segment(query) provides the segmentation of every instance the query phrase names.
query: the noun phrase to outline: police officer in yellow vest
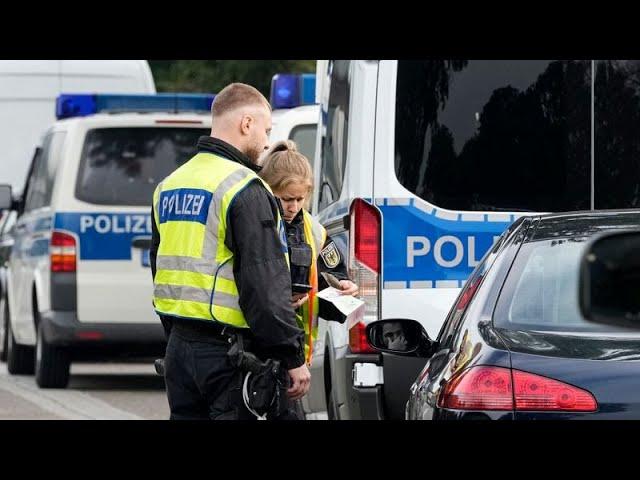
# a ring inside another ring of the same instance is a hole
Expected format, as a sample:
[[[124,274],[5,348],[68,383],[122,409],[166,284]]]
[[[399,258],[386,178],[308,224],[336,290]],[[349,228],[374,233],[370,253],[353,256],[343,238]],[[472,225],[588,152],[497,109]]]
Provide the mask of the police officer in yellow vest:
[[[261,170],[259,175],[267,182],[282,205],[290,256],[294,306],[298,306],[303,302],[298,315],[298,323],[305,332],[305,360],[310,366],[313,356],[313,345],[317,335],[317,320],[319,315],[326,320],[334,320],[327,312],[323,312],[316,296],[317,292],[329,286],[321,273],[326,272],[331,273],[339,282],[339,287],[343,295],[357,295],[358,287],[348,277],[346,266],[338,248],[333,240],[328,236],[324,227],[305,210],[304,205],[309,198],[312,190],[313,180],[312,169],[307,158],[297,150],[295,143],[291,141],[283,141],[275,143],[261,160]],[[296,270],[300,271],[302,275],[296,275]]]
[[[245,349],[257,354],[260,359],[277,359],[288,371],[290,383],[287,393],[291,402],[308,393],[310,374],[304,359],[304,331],[298,326],[291,300],[291,283],[284,226],[279,207],[268,186],[256,175],[258,158],[268,147],[268,138],[271,128],[271,110],[268,101],[255,88],[236,82],[223,89],[216,97],[212,106],[212,129],[210,137],[201,137],[198,143],[198,153],[159,184],[153,196],[151,264],[154,281],[154,304],[169,334],[164,366],[166,388],[172,419],[201,419],[253,418],[239,397],[238,369],[227,356],[231,339],[242,333]]]

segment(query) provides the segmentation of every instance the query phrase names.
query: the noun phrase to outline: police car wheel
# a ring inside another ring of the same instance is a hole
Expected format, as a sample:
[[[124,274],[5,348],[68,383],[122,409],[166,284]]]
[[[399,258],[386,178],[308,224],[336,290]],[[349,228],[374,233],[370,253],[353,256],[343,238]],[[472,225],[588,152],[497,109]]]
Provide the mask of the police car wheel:
[[[42,388],[65,388],[69,382],[70,362],[68,351],[62,348],[54,346],[48,343],[44,337],[43,328],[39,327],[37,332],[35,370],[36,384]]]
[[[34,349],[30,346],[22,345],[16,343],[11,327],[10,314],[9,308],[6,311],[6,317],[7,355],[7,369],[10,374],[33,374],[35,365]]]

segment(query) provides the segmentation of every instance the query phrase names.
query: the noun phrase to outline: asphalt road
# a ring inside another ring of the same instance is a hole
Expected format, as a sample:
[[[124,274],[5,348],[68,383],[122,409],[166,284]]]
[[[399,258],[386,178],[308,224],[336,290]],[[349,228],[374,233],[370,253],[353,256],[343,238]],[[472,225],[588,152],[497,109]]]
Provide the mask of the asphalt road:
[[[168,419],[169,411],[162,377],[157,376],[151,364],[133,364],[103,363],[99,364],[77,363],[72,364],[70,381],[67,389],[41,389],[36,385],[33,375],[9,375],[5,363],[0,363],[0,420],[70,420],[83,419],[116,420],[142,420],[146,419],[161,420]]]

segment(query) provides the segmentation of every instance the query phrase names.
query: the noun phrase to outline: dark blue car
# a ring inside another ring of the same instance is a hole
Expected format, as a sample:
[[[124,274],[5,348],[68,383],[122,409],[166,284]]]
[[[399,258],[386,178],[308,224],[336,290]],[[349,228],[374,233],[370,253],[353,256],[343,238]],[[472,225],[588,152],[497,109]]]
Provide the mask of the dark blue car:
[[[384,320],[368,325],[369,341],[380,350],[398,354],[423,356],[427,362],[411,389],[406,408],[406,419],[640,419],[640,333],[586,321],[580,313],[578,301],[579,263],[586,241],[596,233],[620,229],[632,229],[640,226],[640,212],[626,210],[565,213],[521,218],[504,233],[470,276],[450,312],[436,340],[429,339],[419,323],[402,319]],[[405,340],[388,343],[392,336],[397,335],[398,325],[402,326]]]

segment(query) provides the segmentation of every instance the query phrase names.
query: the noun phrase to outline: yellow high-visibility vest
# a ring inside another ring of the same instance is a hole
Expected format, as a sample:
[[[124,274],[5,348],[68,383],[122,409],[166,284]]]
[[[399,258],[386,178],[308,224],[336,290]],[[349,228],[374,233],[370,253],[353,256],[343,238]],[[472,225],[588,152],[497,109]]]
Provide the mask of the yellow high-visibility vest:
[[[300,327],[304,329],[305,335],[305,359],[307,364],[311,364],[313,353],[313,346],[318,334],[318,321],[319,301],[317,297],[318,287],[318,277],[317,258],[325,243],[327,234],[325,228],[304,209],[303,214],[305,242],[311,247],[312,253],[312,263],[309,272],[309,285],[313,286],[309,293],[309,299],[301,308],[302,314],[297,316]]]
[[[154,193],[153,202],[156,225],[160,234],[160,242],[156,262],[156,273],[154,279],[154,306],[158,313],[182,318],[214,321],[240,328],[249,328],[239,305],[239,295],[233,271],[234,254],[225,244],[229,207],[235,196],[251,182],[260,181],[270,193],[271,188],[250,169],[238,163],[210,153],[200,152],[176,170],[158,185]],[[288,253],[284,223],[278,212],[276,229],[282,246],[282,251],[288,265]]]

